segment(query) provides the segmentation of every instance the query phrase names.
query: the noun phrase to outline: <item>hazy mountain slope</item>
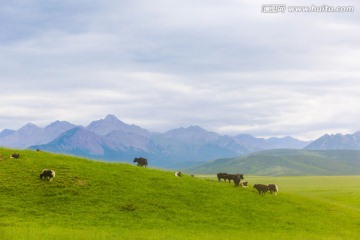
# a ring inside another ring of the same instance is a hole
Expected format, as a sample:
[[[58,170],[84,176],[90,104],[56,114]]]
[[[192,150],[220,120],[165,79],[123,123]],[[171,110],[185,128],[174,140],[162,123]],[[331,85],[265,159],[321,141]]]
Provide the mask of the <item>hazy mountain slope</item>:
[[[266,139],[266,146],[262,147],[267,150],[272,149],[282,149],[286,148],[291,149],[301,149],[311,143],[311,141],[301,141],[290,136],[288,136],[280,138],[276,137],[272,137],[268,139]]]
[[[267,150],[246,155],[234,158],[219,159],[194,167],[193,167],[186,170],[195,173],[240,172],[240,173],[256,175],[353,175],[360,174],[360,151],[346,150],[320,151],[294,150]]]
[[[4,130],[0,132],[0,139],[9,135],[13,134],[15,131],[13,130],[8,129],[4,129]]]
[[[130,125],[125,123],[121,121],[113,115],[108,115],[103,119],[97,120],[90,123],[86,128],[86,129],[95,133],[99,135],[106,135],[113,131],[118,131],[118,130],[129,133],[133,133],[138,135],[149,136],[150,134],[147,130],[143,129],[142,128],[135,125]]]
[[[150,138],[143,135],[139,135],[135,133],[127,132],[125,132],[121,130],[117,130],[111,132],[105,136],[103,137],[108,140],[109,146],[110,147],[116,150],[119,146],[123,146],[123,150],[125,148],[131,148],[140,150],[144,151],[153,152],[154,150],[154,144]]]
[[[41,128],[31,123],[27,124],[21,128],[16,131],[12,130],[4,130],[0,137],[0,146],[23,149],[28,147],[32,145],[43,144],[47,143],[52,140],[56,138],[60,134],[72,128],[77,127],[73,124],[69,123],[65,121],[56,121],[43,128]]]
[[[1,138],[0,139],[0,146],[3,146],[13,148],[18,148],[22,149],[27,147],[33,144],[37,144],[41,143],[41,141],[42,129],[33,124],[29,123],[24,126],[18,130],[11,133]]]
[[[251,150],[251,152],[263,150],[276,149],[301,149],[311,143],[311,141],[301,141],[292,137],[288,136],[281,138],[273,137],[268,139],[252,137],[254,136],[247,134],[240,134],[234,137],[234,139],[240,144],[246,147]]]
[[[119,131],[114,131],[106,136],[101,136],[83,127],[76,127],[62,134],[48,144],[31,146],[30,149],[39,149],[43,151],[58,153],[63,153],[71,155],[79,156],[108,161],[131,162],[136,157],[142,156],[151,159],[151,166],[168,166],[172,161],[165,161],[161,158],[157,157],[154,153],[146,151],[140,148],[136,148],[127,145],[128,143],[125,138],[119,136]],[[137,136],[140,138],[144,136]],[[125,143],[123,143],[124,139],[125,139]]]
[[[215,159],[221,157],[227,157],[240,155],[243,152],[250,152],[245,148],[237,143],[230,137],[222,136],[216,133],[207,131],[197,126],[190,126],[192,127],[174,129],[162,134],[155,135],[153,138],[154,143],[158,146],[157,149],[159,154],[168,159],[175,162],[179,162],[178,166],[184,166],[184,163],[189,164],[193,164],[197,162],[206,161],[210,159]]]
[[[101,137],[90,131],[88,131],[82,127],[76,127],[62,134],[58,137],[46,145],[34,146],[31,148],[40,148],[41,150],[52,151],[50,152],[68,153],[75,152],[79,154],[84,154],[96,156],[100,156],[104,154],[103,145],[105,145],[105,141]]]
[[[360,150],[360,132],[357,132],[353,134],[348,134],[344,135],[340,134],[333,134],[331,135],[327,134],[314,141],[303,149],[312,150],[338,150],[342,149],[353,150]]]
[[[71,129],[76,127],[77,126],[66,121],[55,121],[44,128],[41,135],[41,139],[40,143],[47,143],[53,140],[61,134]]]

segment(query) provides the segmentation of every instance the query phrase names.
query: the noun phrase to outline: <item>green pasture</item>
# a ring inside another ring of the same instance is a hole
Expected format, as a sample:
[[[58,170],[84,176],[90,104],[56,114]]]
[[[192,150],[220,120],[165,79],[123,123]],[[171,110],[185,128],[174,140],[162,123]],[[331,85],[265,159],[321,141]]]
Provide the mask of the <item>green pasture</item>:
[[[302,196],[316,200],[325,202],[340,206],[345,208],[349,208],[356,211],[360,211],[360,176],[286,176],[278,177],[270,176],[245,176],[245,181],[248,181],[250,188],[255,184],[259,183],[268,184],[273,183],[278,185],[280,194],[284,193],[287,194]],[[218,181],[215,174],[209,174],[207,175],[197,175],[197,177],[214,181]]]
[[[360,234],[360,214],[359,203],[360,195],[359,176],[335,177],[268,177],[244,176],[251,186],[254,183],[277,183],[281,191],[277,196],[268,194],[261,196],[251,188],[235,187],[233,183],[218,182],[214,175],[197,175],[193,177],[185,173],[181,179],[174,176],[174,172],[151,168],[143,168],[128,164],[107,163],[68,156],[27,150],[19,151],[20,159],[12,159],[8,157],[14,150],[0,148],[0,193],[0,239],[13,240],[52,239],[107,239],[266,239],[356,239]],[[41,181],[38,176],[43,168],[56,170],[56,178],[51,182]]]

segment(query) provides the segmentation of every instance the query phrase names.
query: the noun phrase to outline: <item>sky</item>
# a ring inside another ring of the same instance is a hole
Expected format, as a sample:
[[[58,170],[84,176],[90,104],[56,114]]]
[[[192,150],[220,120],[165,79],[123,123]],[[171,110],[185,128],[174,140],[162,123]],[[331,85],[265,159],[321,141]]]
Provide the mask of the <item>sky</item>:
[[[163,132],[175,128],[197,125],[209,131],[231,135],[246,133],[259,137],[273,137],[291,136],[304,140],[313,140],[327,133],[353,133],[360,130],[360,2],[356,0],[350,1],[326,1],[219,0],[134,0],[130,1],[114,0],[77,0],[25,0],[9,1],[1,0],[0,15],[0,129],[18,129],[30,122],[43,128],[57,119],[85,126],[112,113],[125,123],[134,124],[154,132]],[[353,6],[354,12],[290,12],[289,7],[324,6]],[[275,12],[273,4],[285,4],[285,12]]]

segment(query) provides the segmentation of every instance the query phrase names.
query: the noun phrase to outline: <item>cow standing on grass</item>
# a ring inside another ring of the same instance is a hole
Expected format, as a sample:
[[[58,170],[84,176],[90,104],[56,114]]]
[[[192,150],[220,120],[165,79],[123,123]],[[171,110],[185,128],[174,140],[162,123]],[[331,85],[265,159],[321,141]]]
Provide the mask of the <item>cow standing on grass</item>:
[[[226,183],[227,175],[229,174],[225,173],[218,173],[217,176],[219,183],[221,179],[225,179],[224,180]]]
[[[258,190],[259,194],[264,194],[268,191],[270,191],[270,193],[274,193],[276,195],[278,192],[278,186],[275,184],[263,185],[265,184],[256,184],[255,183],[254,188]]]
[[[241,179],[239,180],[244,179],[243,174],[238,174],[240,173],[236,174],[220,173],[218,173],[217,176],[219,183],[221,179],[224,179],[225,183],[227,179],[228,180],[230,184],[231,180],[233,180],[233,182],[235,177],[239,177]]]
[[[232,176],[232,180],[233,180],[236,187],[238,187],[240,183],[240,181],[244,179],[243,174],[233,174]],[[229,181],[230,183],[230,180]]]
[[[268,185],[260,184],[255,184],[253,187],[258,190],[259,194],[263,195],[264,194],[269,190],[268,187]]]
[[[274,193],[276,195],[278,192],[278,186],[275,184],[269,184],[268,187],[268,191],[269,189],[270,193]]]
[[[139,158],[134,158],[134,161],[132,162],[136,162],[138,163],[137,166],[146,167],[147,167],[148,163],[146,158],[141,157]]]
[[[55,179],[55,171],[46,169],[44,169],[40,175],[40,179],[52,181],[53,179],[54,177]]]
[[[235,185],[237,185],[238,186],[240,182],[240,180],[244,179],[243,174],[239,174],[240,173],[236,174],[227,174],[226,178],[229,182],[230,183],[232,179],[234,181]]]

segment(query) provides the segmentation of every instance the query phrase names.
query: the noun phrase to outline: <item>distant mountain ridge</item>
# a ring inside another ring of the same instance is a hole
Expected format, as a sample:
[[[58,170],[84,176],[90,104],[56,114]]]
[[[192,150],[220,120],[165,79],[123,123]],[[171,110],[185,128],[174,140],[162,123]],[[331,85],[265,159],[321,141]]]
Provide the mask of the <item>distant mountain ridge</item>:
[[[3,130],[0,134],[0,146],[12,148],[18,148],[23,149],[36,144],[45,144],[52,140],[58,136],[62,133],[76,127],[76,125],[69,123],[65,121],[56,121],[44,128],[41,128],[31,123],[27,124],[18,130],[16,131],[7,129]]]
[[[16,131],[10,130],[5,130],[0,133],[0,145],[7,147],[39,149],[52,152],[69,154],[110,161],[118,161],[127,162],[131,161],[134,157],[141,156],[149,158],[153,166],[172,168],[184,167],[197,163],[219,158],[232,157],[246,154],[257,151],[275,148],[304,148],[309,142],[301,141],[290,137],[280,138],[272,138],[268,139],[256,138],[250,135],[238,135],[234,137],[226,135],[220,135],[214,132],[210,132],[198,126],[182,127],[170,130],[164,133],[154,133],[135,125],[130,125],[123,122],[118,119],[113,115],[108,115],[103,119],[97,120],[92,122],[86,127],[75,125],[67,122],[57,121],[44,128],[40,128],[31,123]]]
[[[360,131],[358,131],[353,134],[348,134],[344,135],[340,134],[326,134],[314,141],[303,149],[310,150],[360,150]]]
[[[135,125],[129,125],[121,121],[113,115],[108,114],[104,119],[97,120],[90,123],[86,128],[88,130],[100,135],[106,135],[115,130],[121,131],[129,133],[135,133],[141,135],[147,136],[150,135],[150,132]]]
[[[305,147],[306,145],[310,143],[310,141],[305,143],[304,145],[304,141],[299,141],[299,140],[292,137],[288,136],[281,138],[272,137],[268,139],[252,137],[254,136],[247,134],[240,134],[234,137],[239,144],[241,144],[253,150],[252,152],[257,151],[273,149],[289,148],[292,149],[301,149]]]

